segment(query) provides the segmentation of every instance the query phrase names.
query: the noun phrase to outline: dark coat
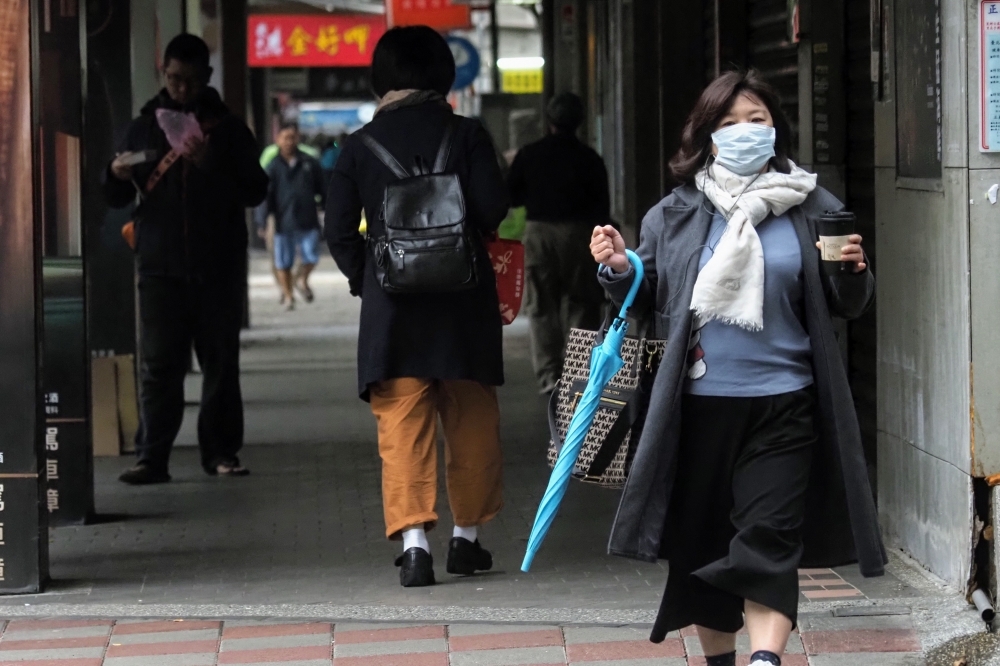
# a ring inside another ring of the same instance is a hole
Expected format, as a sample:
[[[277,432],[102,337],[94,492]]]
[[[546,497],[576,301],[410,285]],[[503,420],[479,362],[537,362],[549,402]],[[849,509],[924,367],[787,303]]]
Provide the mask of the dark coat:
[[[365,239],[358,231],[363,207],[370,235],[378,237],[385,231],[380,215],[386,185],[395,177],[355,135],[346,141],[332,175],[327,198],[325,233],[331,252],[340,270],[347,276],[352,294],[362,297],[358,358],[359,393],[366,400],[370,384],[389,379],[405,377],[473,380],[489,385],[503,384],[502,327],[495,277],[485,246],[478,246],[478,288],[467,292],[420,295],[389,295],[377,283]],[[480,121],[463,119],[456,133],[447,172],[458,173],[465,193],[468,226],[484,235],[495,231],[509,210],[508,198],[495,149]],[[411,166],[418,155],[432,165],[453,112],[446,106],[431,102],[382,112],[365,129],[405,166]]]
[[[208,87],[193,110],[201,123],[208,139],[207,157],[200,167],[182,158],[173,164],[150,194],[144,197],[136,211],[137,267],[140,276],[215,279],[222,276],[234,278],[245,273],[248,236],[244,209],[261,203],[266,196],[268,180],[258,161],[259,150],[253,135],[243,121],[231,114],[215,90]],[[120,208],[131,204],[136,199],[136,186],[144,189],[149,177],[159,162],[171,149],[156,119],[155,111],[160,108],[182,110],[162,90],[159,95],[148,102],[128,129],[119,151],[157,150],[157,160],[133,168],[134,183],[120,181],[111,174],[109,165],[105,174],[104,191],[109,206]]]
[[[818,397],[817,427],[821,442],[815,452],[806,514],[804,566],[828,567],[859,561],[863,576],[882,575],[887,560],[866,468],[859,427],[846,372],[830,316],[852,319],[862,315],[874,298],[873,272],[828,276],[822,271],[816,246],[815,219],[824,212],[843,210],[841,202],[820,187],[800,206],[789,211],[802,247],[806,327],[811,339],[815,384]],[[667,350],[655,380],[648,416],[611,534],[609,548],[610,553],[653,562],[664,553],[663,533],[675,476],[686,360],[692,324],[690,305],[699,267],[696,259],[707,240],[714,209],[702,193],[692,186],[680,187],[649,212],[643,222],[639,253],[647,272],[636,306],[640,312],[652,307],[656,337],[667,337]],[[631,272],[602,280],[613,299],[620,303],[631,284]]]
[[[318,160],[298,150],[295,166],[290,166],[280,154],[267,166],[266,170],[270,183],[265,201],[255,211],[256,223],[259,229],[265,229],[267,225],[267,215],[275,214],[275,231],[280,234],[291,234],[295,232],[309,232],[320,228],[317,203],[322,206],[325,199],[327,186],[325,173]]]
[[[513,161],[507,178],[513,205],[526,207],[527,219],[539,222],[577,222],[590,225],[607,223],[610,219],[610,198],[607,172],[603,159],[591,148],[583,143],[573,134],[554,133],[521,149]]]

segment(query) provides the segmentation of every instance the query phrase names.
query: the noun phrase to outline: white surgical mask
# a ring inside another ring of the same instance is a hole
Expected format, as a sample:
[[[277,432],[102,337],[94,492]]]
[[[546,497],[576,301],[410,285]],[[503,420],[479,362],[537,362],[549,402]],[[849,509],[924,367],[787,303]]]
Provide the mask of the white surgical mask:
[[[733,173],[744,176],[752,175],[760,172],[775,155],[775,147],[776,133],[774,128],[760,123],[737,123],[713,133],[712,139],[718,150],[715,161]]]

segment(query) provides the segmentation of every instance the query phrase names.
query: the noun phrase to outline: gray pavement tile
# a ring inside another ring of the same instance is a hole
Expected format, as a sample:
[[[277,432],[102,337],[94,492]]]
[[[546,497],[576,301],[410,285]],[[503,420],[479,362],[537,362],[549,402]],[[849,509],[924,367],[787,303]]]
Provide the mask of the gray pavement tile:
[[[365,643],[354,643],[338,645],[335,644],[334,653],[335,658],[418,653],[437,652],[443,653],[448,651],[447,640],[442,638],[435,639],[422,639]]]
[[[704,656],[704,652],[698,637],[685,637],[684,640],[686,652],[689,656]],[[792,634],[789,639],[785,652],[789,654],[804,654],[804,647],[801,639],[798,634]],[[740,654],[749,654],[751,649],[750,638],[747,634],[737,634],[737,652]]]
[[[925,661],[921,654],[915,653],[843,653],[839,654],[815,655],[809,657],[810,666],[924,666]]]
[[[103,666],[215,666],[218,655],[206,653],[194,653],[192,654],[117,657],[108,657],[104,659]]]
[[[907,615],[868,616],[860,617],[835,617],[830,614],[811,614],[799,617],[799,626],[801,631],[830,631],[868,629],[913,629],[913,616]]]
[[[332,642],[330,634],[321,633],[319,634],[304,634],[284,636],[226,639],[222,641],[221,652],[227,652],[245,650],[253,650],[275,648],[287,648],[321,646],[330,646]]]
[[[7,661],[14,662],[21,661],[44,660],[99,658],[104,654],[104,647],[90,647],[86,648],[63,648],[20,650],[0,650],[0,661]]]
[[[218,629],[206,629],[204,630],[159,632],[135,634],[114,634],[111,639],[111,644],[129,645],[194,641],[218,640],[220,633]]]
[[[408,623],[388,622],[339,622],[334,625],[334,630],[335,634],[340,632],[363,631],[373,631],[389,629],[393,629],[412,628],[418,626],[437,626],[445,623],[425,622],[412,622]]]
[[[550,664],[567,664],[565,650],[560,647],[537,647],[458,652],[450,653],[450,666],[510,666]]]
[[[564,627],[564,633],[566,645],[606,642],[640,640],[648,640],[650,636],[650,629],[638,627]],[[668,637],[675,638],[679,636],[678,632],[674,632]]]
[[[473,636],[495,634],[516,633],[520,633],[554,629],[558,629],[558,625],[527,625],[505,624],[451,624],[448,629],[448,636]]]
[[[44,640],[70,638],[84,638],[109,635],[111,631],[111,625],[101,626],[75,627],[60,629],[20,630],[15,629],[5,632],[0,643],[16,640]]]

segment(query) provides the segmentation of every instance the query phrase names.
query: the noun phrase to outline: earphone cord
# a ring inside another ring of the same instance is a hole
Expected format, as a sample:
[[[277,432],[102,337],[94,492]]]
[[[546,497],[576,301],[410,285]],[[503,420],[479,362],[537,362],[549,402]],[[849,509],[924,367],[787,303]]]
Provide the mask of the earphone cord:
[[[673,297],[666,302],[665,308],[668,308],[684,291],[690,271],[691,261],[700,256],[703,250],[708,249],[714,253],[716,246],[706,244],[697,247],[692,253],[685,264],[684,278],[678,290]],[[731,214],[735,209],[742,197],[759,178],[763,172],[756,175],[739,194],[731,208],[722,214],[727,223]],[[720,211],[709,209],[707,205],[703,202],[702,207],[705,212],[712,216]],[[705,165],[709,175],[715,182],[715,178],[710,169],[711,163]],[[727,232],[724,229],[723,235]]]

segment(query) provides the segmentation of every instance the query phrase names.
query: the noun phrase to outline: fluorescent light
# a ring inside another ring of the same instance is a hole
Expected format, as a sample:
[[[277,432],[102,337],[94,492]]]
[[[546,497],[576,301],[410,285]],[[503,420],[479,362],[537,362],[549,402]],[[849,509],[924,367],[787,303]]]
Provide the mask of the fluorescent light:
[[[544,68],[545,60],[541,57],[511,57],[507,58],[501,58],[497,60],[497,65],[500,70],[536,70]]]

